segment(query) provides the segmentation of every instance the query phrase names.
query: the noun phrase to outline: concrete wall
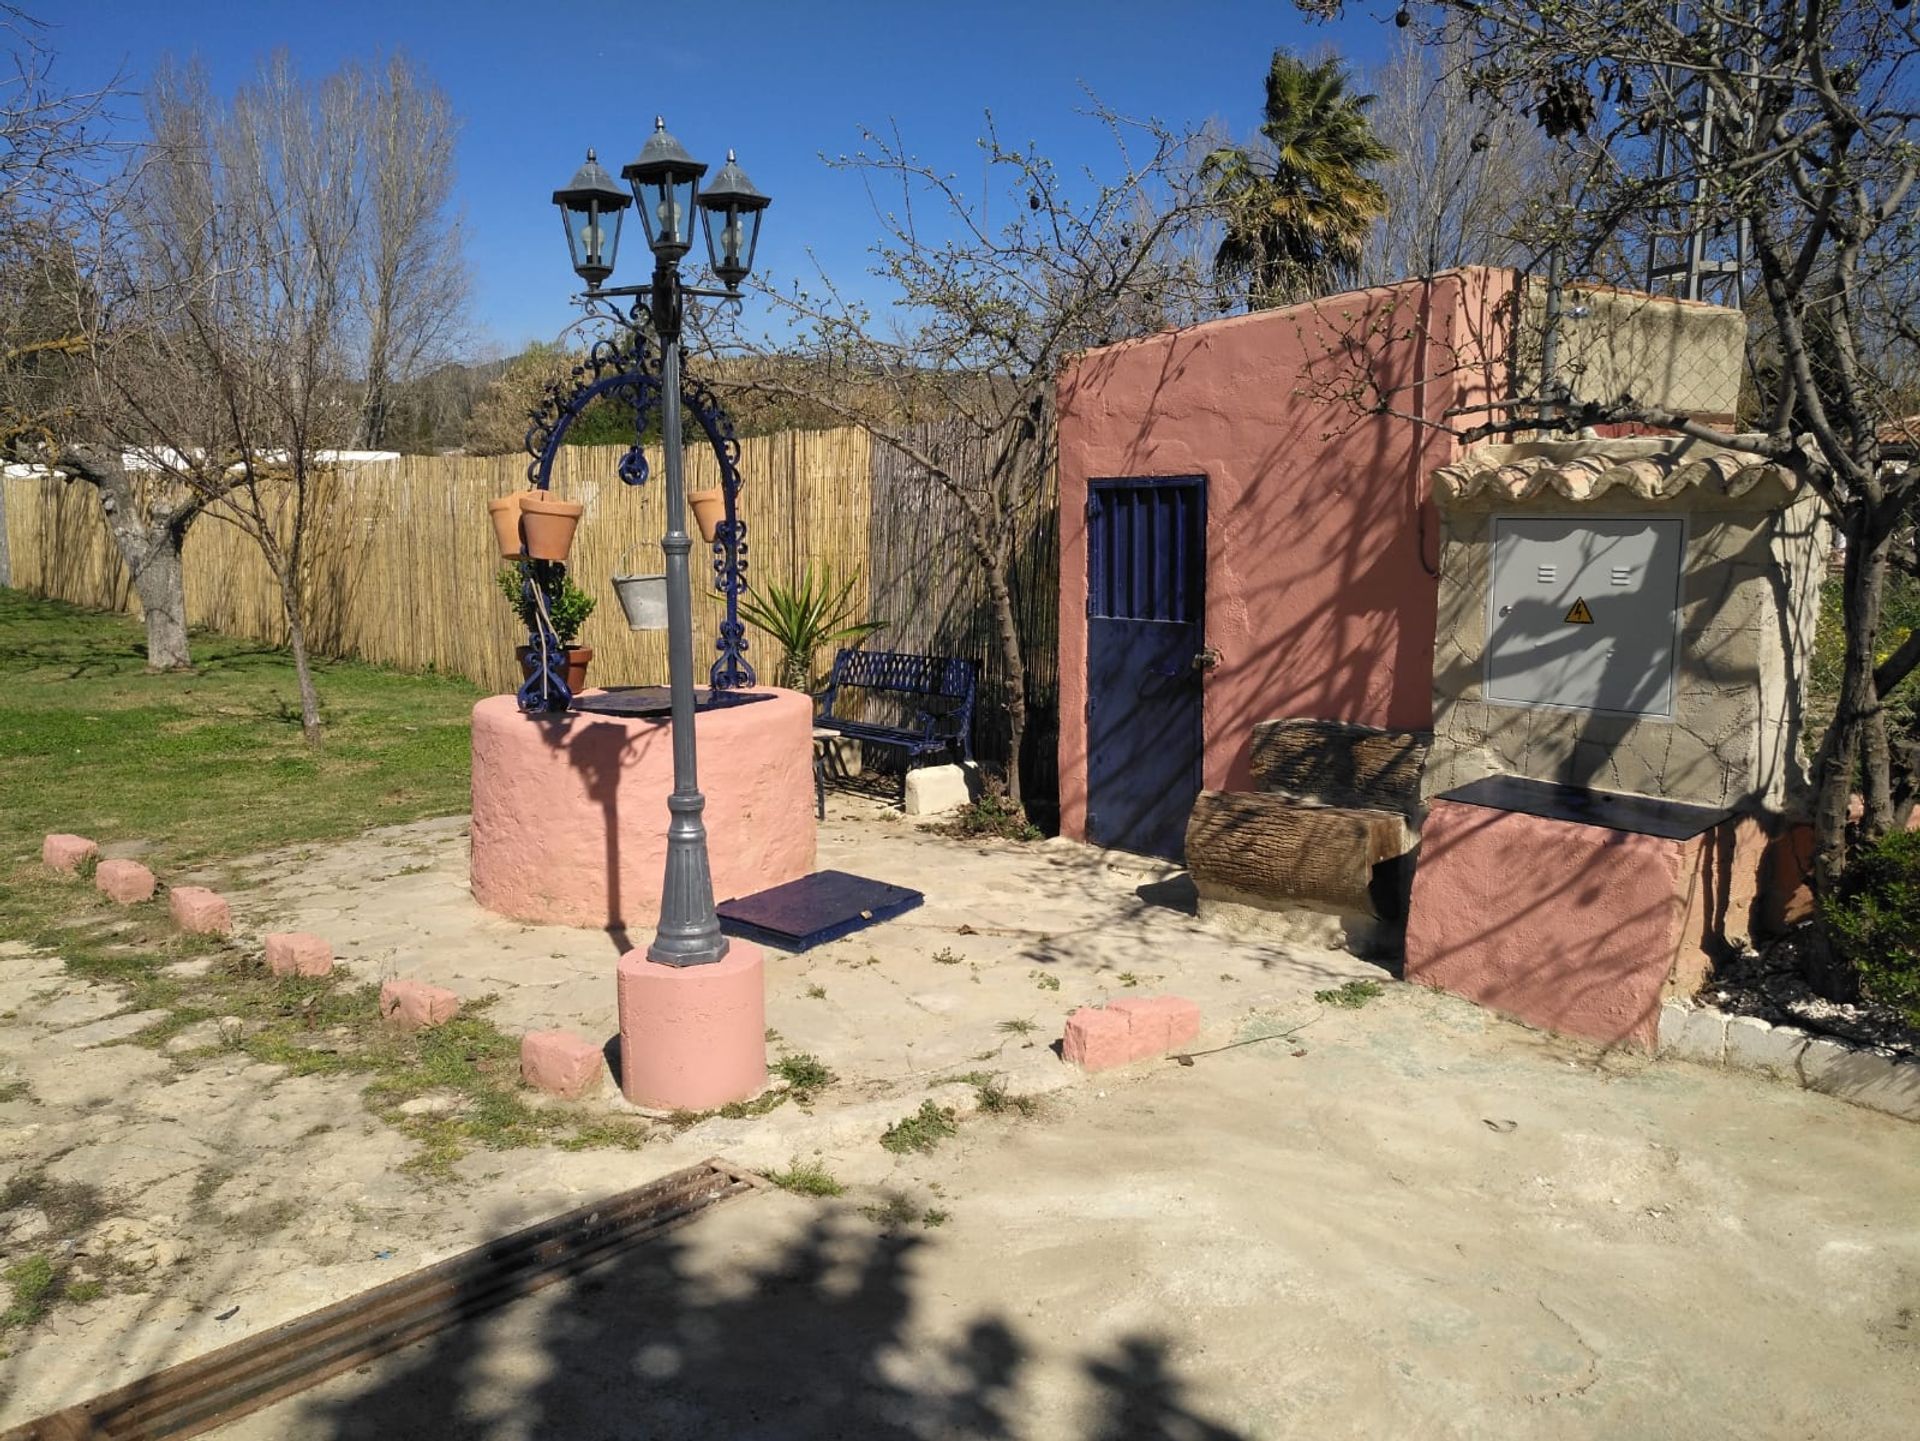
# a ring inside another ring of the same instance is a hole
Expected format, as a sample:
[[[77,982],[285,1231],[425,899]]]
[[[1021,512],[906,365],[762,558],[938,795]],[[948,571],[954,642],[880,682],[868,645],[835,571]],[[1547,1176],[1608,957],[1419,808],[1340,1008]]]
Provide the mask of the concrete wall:
[[[1747,327],[1745,315],[1738,310],[1599,287],[1569,285],[1564,291],[1554,374],[1570,388],[1573,399],[1609,402],[1627,394],[1646,404],[1668,407],[1708,420],[1730,422],[1737,407]],[[1527,377],[1538,375],[1548,287],[1540,277],[1531,277],[1524,288],[1520,368],[1522,393],[1533,393],[1537,386]]]
[[[1199,474],[1209,483],[1206,639],[1223,658],[1207,684],[1204,706],[1204,784],[1211,789],[1249,789],[1252,725],[1275,716],[1303,716],[1400,729],[1425,729],[1432,719],[1432,657],[1438,537],[1427,477],[1453,454],[1450,439],[1405,417],[1367,412],[1375,393],[1386,391],[1394,408],[1431,417],[1484,396],[1505,372],[1486,357],[1504,354],[1509,273],[1468,271],[1142,338],[1082,355],[1060,376],[1060,785],[1062,831],[1083,837],[1086,802],[1086,495],[1090,479]]]
[[[1791,501],[1770,481],[1735,499],[1700,486],[1657,500],[1604,497],[1580,502],[1547,490],[1517,505],[1491,491],[1441,511],[1441,576],[1434,679],[1434,740],[1422,789],[1428,797],[1496,772],[1719,807],[1757,798],[1768,810],[1797,814],[1806,802],[1807,770],[1800,739],[1820,575],[1818,504],[1810,495]],[[1494,514],[1569,515],[1684,515],[1688,521],[1673,720],[1496,704],[1483,697],[1491,523]]]

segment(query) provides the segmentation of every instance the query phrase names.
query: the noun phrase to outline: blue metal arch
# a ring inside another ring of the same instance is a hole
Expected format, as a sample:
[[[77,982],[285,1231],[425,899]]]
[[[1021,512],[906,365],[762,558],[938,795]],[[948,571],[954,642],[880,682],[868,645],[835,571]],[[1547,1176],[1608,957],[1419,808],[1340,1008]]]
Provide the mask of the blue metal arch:
[[[568,431],[593,401],[608,396],[624,401],[634,414],[634,441],[617,464],[618,477],[631,487],[646,484],[650,472],[640,438],[661,398],[661,371],[641,331],[628,327],[622,339],[601,337],[564,381],[550,383],[525,435],[530,488],[548,490],[552,466]],[[712,544],[715,585],[727,604],[715,646],[717,657],[710,669],[710,689],[721,690],[752,687],[757,677],[746,658],[747,639],[738,611],[748,563],[747,528],[738,511],[740,447],[732,420],[705,381],[682,376],[682,404],[700,426],[720,465],[725,513]],[[565,567],[559,563],[532,561],[525,566],[524,590],[536,616],[529,647],[538,660],[519,692],[520,707],[528,711],[565,710],[573,698],[565,680],[565,655],[550,624],[548,609],[564,585]]]

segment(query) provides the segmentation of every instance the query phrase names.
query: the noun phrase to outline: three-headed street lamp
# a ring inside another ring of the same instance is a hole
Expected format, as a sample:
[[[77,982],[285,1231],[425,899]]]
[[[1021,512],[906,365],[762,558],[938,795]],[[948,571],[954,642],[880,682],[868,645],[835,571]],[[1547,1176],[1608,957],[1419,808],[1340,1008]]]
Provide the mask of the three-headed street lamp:
[[[662,544],[665,559],[674,780],[659,923],[647,959],[676,967],[719,962],[729,949],[716,917],[697,771],[690,573],[691,540],[686,529],[680,374],[683,301],[689,296],[734,302],[752,266],[762,214],[770,203],[739,168],[732,151],[711,183],[699,186],[708,166],[692,158],[658,119],[639,156],[620,171],[632,194],[622,190],[589,150],[586,164],[551,198],[562,214],[574,270],[588,286],[582,304],[616,296],[643,300],[661,349],[661,396],[667,522]],[[602,288],[614,271],[624,212],[630,203],[637,208],[655,262],[651,282],[641,286]],[[710,268],[726,288],[718,290],[682,286],[678,266],[691,247],[695,208],[700,214]]]

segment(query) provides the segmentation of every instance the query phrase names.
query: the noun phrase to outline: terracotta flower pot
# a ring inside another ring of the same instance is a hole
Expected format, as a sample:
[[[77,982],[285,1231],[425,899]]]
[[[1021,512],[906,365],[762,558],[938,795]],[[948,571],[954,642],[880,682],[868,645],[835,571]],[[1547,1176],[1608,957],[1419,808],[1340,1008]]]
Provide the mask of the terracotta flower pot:
[[[687,501],[703,540],[710,544],[715,540],[719,526],[725,518],[724,490],[717,487],[711,489],[692,491],[687,494]]]
[[[506,560],[521,556],[521,512],[522,494],[516,494],[490,500],[488,506],[501,557]]]
[[[565,679],[568,690],[577,696],[585,689],[588,666],[595,654],[591,647],[569,647],[566,651],[566,663]],[[524,676],[529,677],[534,673],[537,662],[536,653],[532,647],[521,646],[516,651]]]
[[[584,507],[581,503],[559,500],[539,492],[530,492],[520,498],[521,528],[525,535],[527,552],[531,558],[548,561],[566,561]]]

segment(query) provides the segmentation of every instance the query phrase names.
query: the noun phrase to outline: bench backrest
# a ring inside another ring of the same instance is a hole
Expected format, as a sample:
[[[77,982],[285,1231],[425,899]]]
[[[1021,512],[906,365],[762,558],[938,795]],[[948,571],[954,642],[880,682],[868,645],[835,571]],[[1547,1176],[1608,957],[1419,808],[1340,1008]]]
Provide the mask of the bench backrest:
[[[823,713],[832,716],[838,693],[843,687],[890,693],[908,697],[924,696],[957,702],[952,710],[938,717],[921,712],[930,724],[938,722],[947,733],[962,737],[969,733],[977,685],[977,664],[965,659],[894,652],[842,649],[837,652],[827,688],[823,695]]]

